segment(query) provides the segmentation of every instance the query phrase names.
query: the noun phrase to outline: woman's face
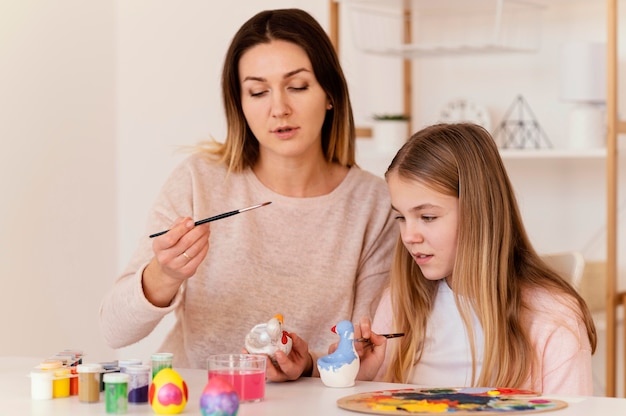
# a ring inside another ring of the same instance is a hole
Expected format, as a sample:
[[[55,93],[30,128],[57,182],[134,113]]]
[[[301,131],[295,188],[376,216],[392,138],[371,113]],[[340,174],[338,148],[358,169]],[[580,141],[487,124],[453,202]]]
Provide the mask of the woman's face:
[[[458,198],[443,194],[425,186],[422,182],[401,177],[395,172],[391,172],[387,178],[393,208],[397,213],[396,219],[399,225],[403,243],[426,278],[430,280],[438,280],[450,276],[453,270],[457,247],[459,207]]]
[[[241,88],[241,100],[244,115],[251,130],[259,142],[261,157],[275,160],[281,158],[303,158],[323,156],[321,142],[321,130],[330,101],[315,77],[311,63],[304,49],[293,43],[275,40],[269,43],[256,45],[245,52],[239,62],[239,69]]]

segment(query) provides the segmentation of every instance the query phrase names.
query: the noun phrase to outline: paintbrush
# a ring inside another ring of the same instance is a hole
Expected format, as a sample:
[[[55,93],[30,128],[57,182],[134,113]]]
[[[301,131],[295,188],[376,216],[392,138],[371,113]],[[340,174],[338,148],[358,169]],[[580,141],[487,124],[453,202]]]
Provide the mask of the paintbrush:
[[[195,226],[214,221],[231,216],[247,211],[255,209],[261,207],[266,206],[272,202],[265,202],[260,204],[259,204],[245,208],[224,213],[197,221],[194,224]],[[170,230],[165,230],[151,235],[150,234],[149,238],[153,238],[165,234]]]
[[[391,338],[395,338],[404,336],[404,333],[393,333],[389,334],[378,334],[388,339]],[[354,341],[358,342],[362,342],[371,343],[371,340],[368,338],[359,338]]]

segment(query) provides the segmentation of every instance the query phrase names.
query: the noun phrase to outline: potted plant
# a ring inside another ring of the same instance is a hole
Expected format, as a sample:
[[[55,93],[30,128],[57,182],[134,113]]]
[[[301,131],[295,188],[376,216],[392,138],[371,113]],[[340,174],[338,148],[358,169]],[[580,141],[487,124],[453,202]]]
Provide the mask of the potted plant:
[[[377,113],[372,116],[374,122],[373,125],[372,135],[377,147],[382,150],[392,152],[397,151],[406,141],[409,136],[408,128],[410,117],[402,113]]]

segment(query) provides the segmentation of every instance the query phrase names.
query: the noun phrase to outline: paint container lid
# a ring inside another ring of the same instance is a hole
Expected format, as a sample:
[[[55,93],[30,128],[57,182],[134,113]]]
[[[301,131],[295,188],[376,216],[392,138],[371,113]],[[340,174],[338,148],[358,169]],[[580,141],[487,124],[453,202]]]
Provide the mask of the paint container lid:
[[[86,364],[81,364],[76,367],[77,374],[78,373],[100,373],[104,370],[102,365],[101,364],[93,363],[84,363]]]
[[[60,368],[63,366],[63,362],[60,360],[44,360],[46,361],[42,361],[39,365],[38,368],[42,370],[51,370]]]
[[[164,361],[171,360],[173,357],[173,353],[163,352],[159,353],[155,353],[151,355],[151,360],[158,361]]]
[[[143,360],[136,358],[133,359],[123,359],[118,361],[118,364],[120,368],[127,367],[131,365],[141,365]]]
[[[151,366],[145,365],[130,365],[125,368],[125,372],[128,374],[142,374],[146,373],[146,374],[151,372]]]
[[[70,368],[60,368],[62,369],[57,369],[53,371],[55,379],[61,379],[70,378],[71,376],[71,372]]]
[[[54,376],[53,372],[40,370],[33,370],[29,373],[31,378],[35,378],[39,380],[48,380],[53,381],[51,380],[55,377]]]
[[[112,361],[108,362],[102,362],[100,363],[105,370],[114,370],[114,371],[118,369],[118,361]]]
[[[123,373],[119,373],[115,372],[117,373],[108,373],[104,374],[103,379],[104,383],[128,383],[129,379],[129,378],[128,374]]]

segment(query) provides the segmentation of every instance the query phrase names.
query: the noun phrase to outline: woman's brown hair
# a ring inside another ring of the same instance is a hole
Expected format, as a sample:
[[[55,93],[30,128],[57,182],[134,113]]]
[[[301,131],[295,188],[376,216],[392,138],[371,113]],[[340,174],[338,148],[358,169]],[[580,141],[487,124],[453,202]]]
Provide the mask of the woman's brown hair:
[[[245,52],[256,45],[277,40],[290,42],[302,47],[310,59],[315,77],[328,96],[333,108],[327,112],[322,128],[322,148],[327,161],[350,167],[355,164],[355,130],[351,105],[346,81],[335,50],[327,34],[315,19],[305,11],[293,8],[262,11],[245,22],[234,36],[227,52],[222,71],[222,92],[227,124],[227,133],[224,143],[212,142],[204,144],[200,149],[216,156],[229,167],[229,171],[239,172],[255,164],[259,155],[259,144],[249,127],[243,113],[241,101],[241,83],[239,77],[239,61]]]

